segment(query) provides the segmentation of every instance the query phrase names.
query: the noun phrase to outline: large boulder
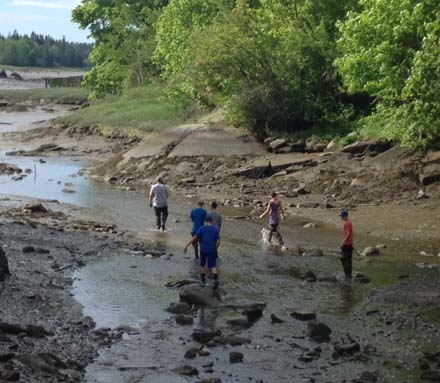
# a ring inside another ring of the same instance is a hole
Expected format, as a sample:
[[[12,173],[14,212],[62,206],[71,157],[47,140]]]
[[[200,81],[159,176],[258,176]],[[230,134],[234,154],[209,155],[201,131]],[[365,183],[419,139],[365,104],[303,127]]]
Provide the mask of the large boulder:
[[[0,78],[7,78],[7,74],[5,70],[1,69],[3,70],[0,70]]]
[[[181,288],[179,292],[180,300],[187,303],[191,305],[206,306],[213,305],[218,303],[218,299],[215,295],[212,289],[193,284],[194,285],[188,285]]]
[[[23,78],[20,74],[16,72],[12,72],[10,75],[10,77],[16,80],[22,81],[23,79]]]
[[[4,252],[0,246],[0,281],[4,280],[10,273],[8,261],[6,256]]]
[[[306,335],[312,339],[320,342],[324,342],[329,340],[330,339],[330,335],[332,331],[326,324],[314,320],[310,322],[309,322],[307,326]]]
[[[276,150],[287,145],[287,141],[284,139],[277,139],[273,141],[269,144],[269,146],[272,150]]]
[[[440,164],[434,163],[433,163],[423,168],[422,174],[419,174],[419,180],[422,185],[426,186],[436,182],[440,182]]]

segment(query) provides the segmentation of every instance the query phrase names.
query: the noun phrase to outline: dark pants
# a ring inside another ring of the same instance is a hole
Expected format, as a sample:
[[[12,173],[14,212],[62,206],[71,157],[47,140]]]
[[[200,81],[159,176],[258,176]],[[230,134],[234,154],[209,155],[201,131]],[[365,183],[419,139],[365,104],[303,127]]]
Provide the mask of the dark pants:
[[[166,206],[164,207],[156,207],[154,208],[157,221],[157,228],[160,229],[165,229],[165,226],[168,215],[168,207]]]
[[[284,245],[284,242],[280,233],[278,230],[279,225],[275,224],[271,224],[269,225],[270,231],[268,241],[270,243],[274,234],[278,241],[281,246]]]
[[[353,249],[352,245],[345,245],[341,247],[341,262],[343,266],[344,272],[346,278],[352,278],[352,263]]]
[[[197,241],[192,244],[194,249],[194,254],[196,259],[199,259],[199,242]],[[191,232],[191,236],[194,237],[195,233],[193,232]]]

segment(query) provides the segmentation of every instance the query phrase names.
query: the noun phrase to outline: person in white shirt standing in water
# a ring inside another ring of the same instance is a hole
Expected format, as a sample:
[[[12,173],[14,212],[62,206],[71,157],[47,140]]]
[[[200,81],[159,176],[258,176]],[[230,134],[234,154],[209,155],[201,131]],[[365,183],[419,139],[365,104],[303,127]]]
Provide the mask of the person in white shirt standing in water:
[[[167,187],[164,183],[163,179],[160,175],[157,179],[157,183],[152,186],[150,191],[149,198],[150,207],[154,207],[156,217],[157,221],[157,229],[164,231],[166,230],[165,226],[168,215],[168,204],[169,192]]]

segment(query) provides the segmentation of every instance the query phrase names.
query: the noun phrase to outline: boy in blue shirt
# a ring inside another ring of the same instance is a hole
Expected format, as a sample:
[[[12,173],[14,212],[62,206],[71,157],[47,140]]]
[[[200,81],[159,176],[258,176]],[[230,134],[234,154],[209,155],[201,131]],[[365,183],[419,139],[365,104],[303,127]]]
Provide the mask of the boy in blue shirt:
[[[185,247],[184,252],[186,253],[188,248],[191,244],[200,243],[200,264],[201,270],[200,270],[202,286],[205,286],[207,269],[211,270],[214,277],[214,289],[217,289],[219,285],[218,276],[218,271],[216,267],[217,259],[217,250],[220,244],[220,237],[219,230],[211,224],[213,223],[212,217],[207,216],[205,220],[205,225],[198,229],[190,242]]]
[[[201,227],[203,227],[207,213],[207,211],[203,208],[204,204],[204,202],[200,200],[197,202],[198,207],[193,209],[191,212],[190,216],[192,223],[193,221],[193,226],[191,232],[191,236],[195,237],[194,236]],[[199,257],[199,249],[198,242],[196,242],[192,244],[194,248],[195,258],[198,259]]]

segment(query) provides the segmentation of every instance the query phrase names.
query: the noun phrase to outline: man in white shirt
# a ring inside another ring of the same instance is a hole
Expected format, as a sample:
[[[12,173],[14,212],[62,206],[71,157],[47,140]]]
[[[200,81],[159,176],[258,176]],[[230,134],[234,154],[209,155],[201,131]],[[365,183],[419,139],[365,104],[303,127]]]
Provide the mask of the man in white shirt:
[[[157,179],[157,183],[152,186],[150,191],[149,198],[150,207],[154,207],[155,213],[157,220],[157,229],[160,230],[165,231],[165,225],[168,215],[168,202],[169,192],[167,187],[164,183],[163,178],[159,176]]]

